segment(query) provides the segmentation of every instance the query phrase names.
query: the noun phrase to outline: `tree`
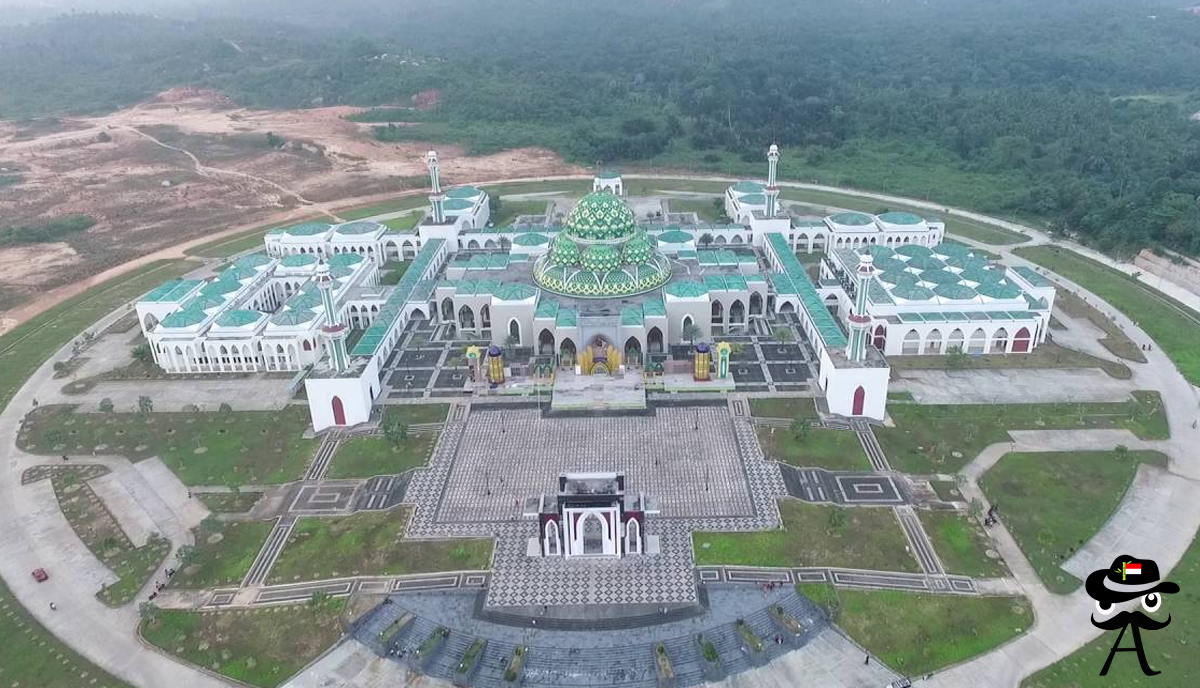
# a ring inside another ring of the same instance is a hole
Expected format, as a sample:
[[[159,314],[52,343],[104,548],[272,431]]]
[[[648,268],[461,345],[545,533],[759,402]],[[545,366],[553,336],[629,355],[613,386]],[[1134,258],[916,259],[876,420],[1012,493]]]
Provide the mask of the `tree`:
[[[789,344],[795,341],[794,334],[790,326],[781,326],[783,327],[776,328],[773,333],[777,341],[783,344]]]
[[[114,409],[114,404],[111,398],[106,397],[101,399],[98,405],[99,410],[104,413],[111,413]]]
[[[142,621],[148,623],[154,623],[158,618],[160,609],[154,603],[147,601],[143,601],[138,608],[139,616]]]
[[[271,131],[266,133],[266,141],[269,148],[281,148],[286,145],[287,141],[273,132]]]
[[[520,345],[520,339],[516,335],[510,334],[504,339],[504,346],[509,349],[517,347]]]
[[[700,328],[693,322],[689,321],[683,325],[681,333],[683,339],[690,343],[692,343],[702,335]]]
[[[231,414],[233,411],[232,406],[226,402],[222,402],[219,406],[218,411],[222,414]]]
[[[1119,461],[1123,461],[1127,459],[1130,451],[1127,445],[1119,444],[1114,448],[1114,452],[1115,456]]]
[[[151,359],[151,352],[147,344],[139,344],[131,349],[130,354],[132,359],[140,363],[145,363]]]
[[[176,556],[179,566],[185,567],[194,562],[199,553],[194,545],[186,544],[179,547],[176,552]]]
[[[148,396],[143,395],[138,397],[138,401],[137,401],[139,413],[148,414],[153,411],[153,404],[152,399]]]
[[[402,444],[408,437],[408,427],[397,414],[385,411],[383,422],[383,431],[384,435],[393,445],[398,446]]]
[[[800,441],[807,439],[811,431],[811,425],[806,419],[800,418],[794,418],[789,427],[795,438]]]
[[[961,347],[954,346],[947,350],[947,366],[952,369],[961,369],[967,367],[970,359],[967,353],[963,351]]]

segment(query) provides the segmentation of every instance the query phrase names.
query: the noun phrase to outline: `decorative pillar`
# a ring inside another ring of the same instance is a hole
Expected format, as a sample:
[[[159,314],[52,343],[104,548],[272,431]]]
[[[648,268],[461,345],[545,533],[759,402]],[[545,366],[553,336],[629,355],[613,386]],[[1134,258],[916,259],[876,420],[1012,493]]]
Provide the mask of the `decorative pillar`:
[[[859,262],[855,275],[855,284],[856,290],[853,308],[848,320],[850,335],[847,351],[848,358],[852,361],[861,361],[865,359],[866,353],[866,347],[871,321],[870,317],[867,313],[867,296],[870,283],[875,275],[875,269],[873,265],[873,257],[868,247],[864,253],[860,253]]]
[[[317,267],[315,279],[321,295],[322,304],[325,311],[325,323],[322,327],[322,332],[330,352],[331,367],[340,373],[348,368],[349,358],[345,342],[346,327],[338,321],[333,294],[333,279],[328,264],[322,260]]]
[[[490,383],[494,385],[499,385],[505,383],[503,351],[500,347],[492,345],[487,352],[487,376]]]
[[[729,372],[731,352],[732,346],[726,342],[719,342],[716,346],[717,375],[718,379],[724,379],[729,376]]]
[[[775,217],[778,210],[778,198],[779,190],[777,186],[777,167],[780,156],[779,149],[776,144],[772,144],[769,149],[768,154],[768,174],[767,185],[765,190],[766,206],[766,215],[768,218]]]
[[[710,380],[710,374],[711,352],[710,346],[706,343],[701,342],[695,346],[694,355],[694,381],[706,381]]]
[[[441,224],[445,222],[445,217],[443,204],[445,197],[441,190],[439,172],[439,161],[437,152],[431,150],[426,154],[425,159],[429,171],[431,182],[431,193],[429,197],[431,205],[434,224]]]

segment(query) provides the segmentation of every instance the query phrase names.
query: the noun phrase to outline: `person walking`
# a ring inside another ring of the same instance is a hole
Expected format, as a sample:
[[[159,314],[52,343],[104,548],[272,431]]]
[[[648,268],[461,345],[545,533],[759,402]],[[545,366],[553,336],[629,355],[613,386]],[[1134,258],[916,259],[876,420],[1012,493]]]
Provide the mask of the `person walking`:
[[[49,607],[52,611],[56,611],[57,607],[56,603],[50,601],[49,606]]]

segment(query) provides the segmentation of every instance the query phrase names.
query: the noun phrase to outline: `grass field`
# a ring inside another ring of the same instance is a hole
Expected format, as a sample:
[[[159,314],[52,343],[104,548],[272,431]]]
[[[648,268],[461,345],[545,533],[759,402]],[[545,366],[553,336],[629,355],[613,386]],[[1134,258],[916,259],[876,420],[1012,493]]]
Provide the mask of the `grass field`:
[[[171,581],[172,587],[191,588],[204,588],[239,584],[248,572],[255,558],[272,529],[272,522],[258,521],[225,522],[209,518],[194,530],[195,544],[187,562],[180,566]]]
[[[804,437],[799,437],[788,428],[765,427],[760,426],[755,428],[760,443],[767,458],[800,467],[820,467],[832,470],[871,470],[871,464],[863,449],[856,433],[850,431],[817,429],[810,429]]]
[[[410,265],[412,261],[389,261],[381,267],[381,275],[379,281],[380,285],[394,285],[398,284]]]
[[[358,437],[345,440],[340,444],[327,474],[330,479],[368,478],[379,475],[397,474],[426,464],[436,444],[438,433],[409,434],[404,442],[398,445],[385,437]]]
[[[392,230],[399,232],[403,232],[414,229],[423,216],[421,212],[411,212],[411,213],[382,221],[383,225]]]
[[[182,275],[197,266],[185,261],[160,261],[99,285],[48,310],[0,337],[0,364],[4,368],[0,380],[0,407],[7,405],[16,391],[34,371],[58,349],[116,307],[148,291],[163,281]],[[126,684],[115,679],[62,644],[35,621],[13,597],[9,589],[0,582],[0,636],[7,640],[0,645],[0,686],[35,686],[42,688],[126,688]]]
[[[888,407],[896,427],[877,428],[875,434],[893,467],[900,471],[919,474],[956,473],[990,444],[1012,441],[1007,430],[1126,428],[1142,439],[1167,439],[1170,431],[1158,392],[1138,391],[1129,401],[1093,403],[937,405],[898,404]]]
[[[362,513],[340,518],[302,518],[296,524],[291,536],[270,573],[269,583],[283,583],[356,575],[395,575],[431,572],[486,569],[490,564],[492,549],[491,539],[403,540],[409,518],[406,508],[402,511]]]
[[[496,214],[489,219],[495,227],[504,227],[513,223],[518,215],[544,215],[548,202],[544,200],[533,200],[531,201],[502,201],[500,208]]]
[[[811,420],[819,419],[814,399],[806,397],[791,398],[781,397],[770,397],[766,398],[750,398],[749,403],[751,415],[760,418],[803,418]]]
[[[255,491],[235,491],[231,492],[212,492],[198,493],[194,496],[200,500],[212,513],[243,513],[249,511],[264,493]]]
[[[724,211],[718,208],[711,200],[689,200],[673,198],[669,200],[669,210],[673,213],[678,213],[693,212],[697,214],[701,222],[710,223],[717,223]]]
[[[1193,385],[1200,385],[1200,316],[1196,312],[1142,284],[1130,276],[1074,253],[1053,246],[1038,246],[1016,249],[1018,255],[1043,266],[1071,280],[1095,294],[1136,322],[1172,360],[1186,379]]]
[[[986,652],[1023,633],[1033,622],[1032,608],[1024,598],[984,597],[920,594],[897,591],[873,591],[837,589],[835,621],[849,636],[888,666],[902,675],[914,678],[966,660]],[[801,586],[801,592],[807,594],[809,586]]]
[[[345,600],[328,600],[317,603],[249,610],[198,612],[162,609],[154,620],[143,622],[139,630],[146,641],[167,653],[214,672],[252,685],[272,688],[281,684],[331,646],[343,633],[340,617]]]
[[[987,556],[986,551],[992,548],[992,543],[981,526],[970,518],[953,511],[937,511],[917,510],[917,514],[947,572],[975,577],[999,577],[1008,575],[1008,569],[999,558],[994,559]]]
[[[1025,680],[1020,688],[1122,688],[1126,686],[1145,686],[1149,688],[1194,688],[1200,675],[1200,652],[1187,648],[1193,646],[1200,635],[1200,553],[1200,539],[1195,539],[1172,571],[1162,571],[1165,579],[1177,583],[1181,589],[1180,594],[1164,594],[1161,609],[1148,615],[1160,622],[1172,618],[1168,627],[1142,634],[1148,662],[1153,670],[1163,672],[1151,678],[1144,677],[1134,653],[1122,652],[1115,656],[1107,676],[1101,679],[1097,677],[1116,638],[1116,632],[1107,632],[1078,650]],[[1122,640],[1122,647],[1133,647],[1128,632]]]
[[[426,196],[419,193],[400,197],[372,205],[360,206],[337,210],[337,215],[347,221],[358,220],[382,214],[415,209],[427,206],[429,202]]]
[[[1132,371],[1123,364],[1059,346],[1048,339],[1029,354],[995,354],[962,356],[940,355],[929,355],[889,356],[887,360],[893,371],[940,369],[974,370],[983,369],[1062,369],[1099,368],[1115,379],[1132,379]]]
[[[1104,336],[1097,341],[1112,353],[1121,358],[1141,363],[1146,362],[1146,358],[1139,345],[1134,343],[1123,329],[1092,305],[1070,290],[1058,285],[1054,305],[1068,316],[1088,321],[1103,332]]]
[[[133,413],[77,413],[69,406],[42,406],[29,413],[17,445],[32,453],[48,455],[91,453],[94,447],[104,446],[135,461],[157,456],[187,485],[216,485],[275,484],[297,479],[316,450],[317,442],[301,437],[310,420],[304,407],[290,407],[281,411]]]
[[[885,508],[849,508],[809,504],[791,498],[778,501],[784,530],[740,533],[695,532],[693,536],[696,565],[722,564],[773,567],[826,566],[882,570],[920,572],[920,567],[908,552],[906,539],[892,511]]]
[[[1046,453],[1015,453],[1006,455],[982,478],[980,486],[990,502],[999,506],[1000,517],[1048,588],[1054,593],[1067,594],[1083,583],[1059,567],[1100,530],[1119,505],[1141,462],[1166,467],[1167,457],[1159,452],[1129,451],[1123,456],[1117,452],[1081,451]]]

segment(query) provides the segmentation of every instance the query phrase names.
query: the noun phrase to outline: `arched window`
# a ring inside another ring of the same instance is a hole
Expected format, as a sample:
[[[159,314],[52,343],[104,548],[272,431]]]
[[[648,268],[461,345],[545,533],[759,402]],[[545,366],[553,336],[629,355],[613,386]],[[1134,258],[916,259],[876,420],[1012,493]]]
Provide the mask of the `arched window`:
[[[663,333],[659,327],[656,326],[651,328],[647,334],[647,345],[649,353],[662,353],[664,349]]]
[[[746,320],[745,306],[740,299],[736,299],[730,306],[729,315],[729,324],[745,324]]]
[[[865,406],[865,390],[863,386],[858,386],[854,393],[852,415],[857,416],[863,415]]]
[[[1013,340],[1012,352],[1017,353],[1026,353],[1030,351],[1031,347],[1031,338],[1028,328],[1022,327],[1016,333]]]
[[[965,352],[964,341],[965,339],[964,334],[961,329],[956,329],[952,331],[947,340],[946,347],[946,352],[956,351]]]
[[[982,328],[977,328],[971,335],[968,345],[967,352],[973,354],[983,354],[987,345],[987,338],[986,334]]]
[[[624,354],[627,364],[632,365],[639,365],[642,357],[641,344],[636,337],[631,336],[627,340],[624,347]]]
[[[1008,333],[1006,329],[1001,327],[994,333],[990,350],[993,353],[1006,353],[1008,345]]]
[[[334,396],[331,401],[332,411],[334,419],[334,425],[341,426],[346,425],[346,420],[343,402],[338,396]]]
[[[926,354],[937,354],[941,353],[942,337],[940,330],[936,328],[929,332],[926,338],[925,351]]]
[[[641,541],[640,524],[637,519],[631,518],[627,521],[626,528],[625,552],[629,554],[641,554]]]
[[[442,301],[441,310],[441,318],[443,322],[453,322],[454,318],[454,312],[452,299],[449,296]]]
[[[873,336],[873,345],[880,351],[884,351],[886,346],[886,334],[887,332],[885,326],[881,324],[875,328]]]
[[[902,346],[902,354],[907,355],[914,355],[920,353],[920,346],[921,342],[919,333],[914,328],[905,335]]]
[[[714,300],[711,305],[711,316],[713,324],[723,322],[723,306],[720,301]]]
[[[458,318],[460,329],[467,330],[475,330],[475,320],[474,313],[470,307],[464,304],[459,310]]]
[[[545,525],[544,538],[544,550],[546,556],[561,556],[561,542],[558,524],[555,520],[548,520]]]
[[[491,325],[490,311],[490,307],[485,304],[480,308],[480,327],[483,329],[490,329]]]
[[[749,315],[763,315],[763,301],[761,295],[757,292],[752,292],[749,298]]]
[[[508,325],[508,335],[515,343],[519,347],[522,343],[520,324],[516,318],[511,318]]]
[[[548,329],[543,329],[539,335],[538,340],[538,353],[542,355],[552,355],[555,353],[554,344],[555,343],[554,336]]]

